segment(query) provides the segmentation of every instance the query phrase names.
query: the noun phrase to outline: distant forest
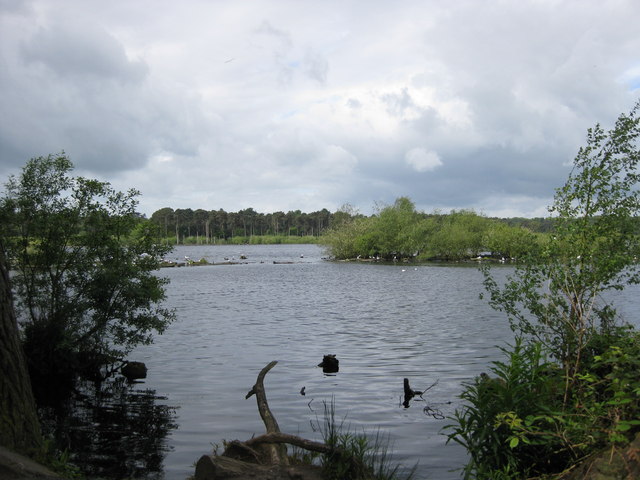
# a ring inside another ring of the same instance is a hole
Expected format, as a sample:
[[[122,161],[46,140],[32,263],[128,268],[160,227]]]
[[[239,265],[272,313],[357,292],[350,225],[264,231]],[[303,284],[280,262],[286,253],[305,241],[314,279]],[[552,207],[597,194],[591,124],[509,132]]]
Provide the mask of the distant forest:
[[[239,237],[248,238],[256,236],[295,237],[319,237],[336,225],[342,224],[347,220],[367,217],[346,206],[333,213],[326,209],[308,213],[299,210],[284,212],[260,213],[251,208],[244,209],[237,212],[227,212],[222,209],[209,211],[202,209],[174,209],[167,207],[158,210],[152,214],[150,220],[158,226],[164,237],[176,243],[215,243],[219,241],[228,241]],[[548,218],[492,218],[509,226],[525,228],[535,233],[548,233],[552,228],[552,220]],[[418,213],[424,218],[440,217],[449,214],[435,213]]]

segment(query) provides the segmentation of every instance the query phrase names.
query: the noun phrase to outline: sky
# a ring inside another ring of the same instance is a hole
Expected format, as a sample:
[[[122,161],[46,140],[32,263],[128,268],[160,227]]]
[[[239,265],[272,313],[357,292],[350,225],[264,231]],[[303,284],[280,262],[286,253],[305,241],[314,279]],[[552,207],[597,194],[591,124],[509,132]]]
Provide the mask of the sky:
[[[31,158],[66,151],[79,175],[106,180],[119,190],[140,189],[140,211],[148,216],[162,207],[236,211],[250,207],[261,213],[296,210],[310,213],[325,208],[333,212],[347,204],[367,215],[405,195],[423,212],[469,209],[490,216],[547,216],[555,190],[565,182],[579,147],[585,143],[587,129],[599,122],[608,129],[620,113],[630,111],[640,94],[640,0],[351,0],[180,0],[0,0],[0,179],[3,184]]]

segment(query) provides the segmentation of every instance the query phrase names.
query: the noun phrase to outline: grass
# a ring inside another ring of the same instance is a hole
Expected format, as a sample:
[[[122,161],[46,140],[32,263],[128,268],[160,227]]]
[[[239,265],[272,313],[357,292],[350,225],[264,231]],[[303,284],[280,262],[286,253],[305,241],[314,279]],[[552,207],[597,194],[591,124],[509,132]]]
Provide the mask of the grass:
[[[334,453],[314,456],[310,460],[318,460],[324,471],[324,477],[328,480],[396,480],[413,478],[416,468],[414,467],[408,471],[399,464],[394,464],[391,454],[389,436],[384,434],[379,429],[374,435],[358,434],[348,430],[344,419],[338,422],[335,415],[335,405],[332,400],[330,403],[324,402],[324,410],[323,419],[317,419],[312,423],[312,427],[321,433],[325,444],[334,448]]]

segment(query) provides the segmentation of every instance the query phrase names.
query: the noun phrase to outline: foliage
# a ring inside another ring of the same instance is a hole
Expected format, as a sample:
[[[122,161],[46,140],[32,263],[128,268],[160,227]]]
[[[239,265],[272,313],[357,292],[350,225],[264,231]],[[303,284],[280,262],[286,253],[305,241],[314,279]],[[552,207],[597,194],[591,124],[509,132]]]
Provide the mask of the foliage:
[[[564,404],[564,374],[556,363],[545,360],[543,346],[539,343],[525,343],[519,338],[513,348],[502,350],[508,358],[506,362],[494,362],[491,372],[494,376],[482,375],[473,382],[466,385],[461,397],[466,403],[454,416],[455,423],[448,426],[448,438],[461,444],[469,451],[471,459],[464,469],[465,478],[491,479],[498,478],[525,478],[562,472],[597,449],[610,445],[623,445],[629,442],[640,429],[640,379],[637,373],[640,366],[640,333],[631,331],[627,328],[618,328],[606,335],[595,334],[585,354],[585,361],[574,386],[572,402]]]
[[[616,310],[601,299],[604,292],[640,282],[636,258],[638,253],[638,214],[640,210],[637,167],[640,156],[637,137],[640,133],[640,101],[628,115],[622,114],[613,128],[606,133],[599,125],[588,131],[586,147],[580,149],[567,183],[557,191],[551,212],[555,214],[554,229],[547,242],[523,257],[504,285],[498,285],[489,267],[484,266],[485,286],[490,295],[490,305],[508,315],[512,329],[520,339],[509,353],[509,363],[495,362],[492,371],[498,378],[486,377],[466,386],[462,398],[468,403],[456,414],[449,438],[466,446],[472,458],[465,470],[467,477],[490,478],[516,478],[562,472],[598,448],[626,444],[640,428],[640,380],[637,373],[640,366],[640,335],[630,327],[616,327]],[[555,363],[540,363],[540,356],[531,352],[548,353]],[[524,381],[512,381],[513,374]]]
[[[227,212],[223,209],[207,211],[202,209],[174,209],[166,207],[153,213],[150,219],[160,230],[165,239],[172,237],[172,243],[190,243],[189,238],[197,239],[192,243],[214,244],[235,241],[238,236],[243,239],[240,243],[247,243],[246,239],[251,239],[256,236],[289,237],[318,237],[328,228],[336,214],[332,214],[326,209],[310,213],[305,213],[298,210],[286,212],[281,211],[265,214],[257,212],[251,208],[244,209],[237,212]]]
[[[379,432],[371,440],[366,434],[355,434],[344,429],[344,419],[339,424],[335,417],[335,406],[333,402],[324,404],[324,421],[316,420],[315,427],[321,432],[325,444],[336,449],[335,453],[323,455],[321,461],[324,472],[324,477],[328,480],[392,480],[402,478],[409,480],[413,477],[415,468],[405,474],[401,474],[399,465],[392,466],[388,446],[390,441]]]
[[[484,232],[483,245],[488,251],[501,253],[499,254],[508,259],[518,259],[536,254],[540,245],[539,238],[534,235],[532,231],[522,227],[511,227],[504,223],[498,222],[492,222]]]
[[[453,212],[438,219],[439,226],[427,241],[430,255],[445,260],[459,260],[471,257],[477,257],[484,248],[483,237],[489,225],[489,220],[472,211],[462,210]]]
[[[508,362],[495,362],[491,370],[494,376],[483,374],[473,382],[466,385],[461,397],[467,404],[455,413],[456,424],[445,427],[450,430],[448,438],[461,444],[469,451],[471,459],[465,468],[465,478],[481,478],[492,479],[497,471],[506,472],[519,472],[525,476],[529,470],[542,471],[540,461],[553,465],[555,457],[563,451],[554,437],[529,439],[521,430],[525,418],[530,422],[553,424],[557,407],[555,393],[562,388],[562,377],[556,366],[545,359],[540,344],[526,345],[518,338],[512,349],[501,349],[508,358]]]
[[[76,464],[72,463],[69,450],[60,451],[55,445],[55,441],[51,438],[45,438],[42,448],[35,457],[35,460],[44,465],[61,477],[67,479],[83,479],[84,477]]]
[[[496,257],[519,257],[536,249],[538,244],[538,238],[530,231],[522,227],[512,227],[496,219],[489,219],[469,210],[452,211],[448,215],[438,214],[426,214],[417,212],[413,203],[407,197],[399,197],[393,205],[382,208],[377,214],[371,217],[352,217],[347,220],[343,220],[328,231],[320,240],[327,248],[332,256],[337,259],[368,258],[379,258],[385,260],[417,257],[422,260],[439,260],[456,261],[477,257],[482,251],[491,251]]]
[[[322,237],[320,241],[323,245],[327,246],[333,256],[338,259],[356,258],[359,255],[371,256],[375,255],[375,246],[372,234],[373,231],[371,227],[372,221],[370,218],[357,217],[340,223],[338,227],[333,228]]]
[[[156,232],[152,224],[140,220],[135,211],[138,193],[134,189],[125,193],[116,191],[107,183],[69,175],[74,167],[65,153],[32,159],[27,163],[19,177],[11,177],[1,202],[4,242],[15,273],[13,279],[18,317],[24,327],[25,349],[32,377],[51,380],[59,376],[67,378],[76,373],[92,376],[100,376],[100,368],[120,360],[136,345],[150,343],[154,332],[162,333],[174,315],[159,305],[164,298],[166,281],[154,273],[162,256],[167,253],[169,247],[158,245]]]
[[[390,259],[402,252],[409,256],[419,251],[422,258],[440,258],[463,259],[482,250],[488,250],[506,258],[522,256],[537,240],[533,232],[548,232],[551,219],[488,219],[469,210],[453,211],[449,215],[417,213],[412,200],[400,196],[393,205],[377,208],[374,215],[367,218],[347,203],[332,213],[325,209],[309,213],[299,211],[260,213],[250,208],[234,212],[227,212],[222,209],[216,210],[163,208],[153,213],[150,219],[158,228],[167,244],[234,244],[321,243],[329,247],[333,256],[340,259],[381,255]],[[446,224],[452,231],[436,238],[431,236]],[[357,252],[352,256],[340,256],[345,243],[350,245],[346,252]],[[450,243],[455,243],[459,246],[451,252]],[[362,222],[366,225],[351,225]],[[358,237],[349,239],[346,235]]]
[[[554,203],[550,211],[556,214],[555,229],[545,246],[533,255],[528,255],[502,288],[492,278],[490,269],[485,268],[485,286],[490,295],[490,305],[508,314],[513,329],[541,341],[562,364],[568,375],[567,388],[571,385],[579,368],[581,353],[590,338],[599,328],[606,331],[615,315],[611,306],[599,301],[602,292],[613,289],[622,289],[626,283],[638,283],[640,279],[636,260],[639,249],[637,223],[632,219],[640,213],[637,166],[640,156],[637,139],[640,134],[639,102],[629,115],[622,114],[611,131],[605,133],[599,125],[588,131],[587,146],[580,149],[574,163],[574,167],[565,185],[557,190]]]

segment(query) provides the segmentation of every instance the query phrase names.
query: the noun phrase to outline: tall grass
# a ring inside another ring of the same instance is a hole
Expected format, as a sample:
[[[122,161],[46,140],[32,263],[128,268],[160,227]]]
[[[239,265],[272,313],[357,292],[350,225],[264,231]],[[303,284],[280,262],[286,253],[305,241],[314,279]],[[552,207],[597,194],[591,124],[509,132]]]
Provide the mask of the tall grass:
[[[319,460],[324,471],[324,477],[328,480],[389,480],[412,479],[415,473],[416,467],[408,470],[397,464],[393,464],[390,448],[390,437],[377,430],[373,436],[353,433],[346,427],[344,419],[337,421],[335,414],[335,406],[333,400],[329,403],[324,402],[324,410],[323,419],[316,419],[312,426],[316,430],[320,432],[326,445],[334,448],[333,453],[322,455]]]

